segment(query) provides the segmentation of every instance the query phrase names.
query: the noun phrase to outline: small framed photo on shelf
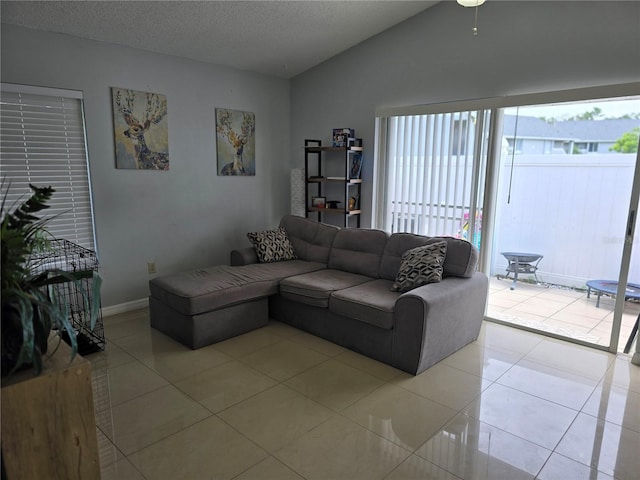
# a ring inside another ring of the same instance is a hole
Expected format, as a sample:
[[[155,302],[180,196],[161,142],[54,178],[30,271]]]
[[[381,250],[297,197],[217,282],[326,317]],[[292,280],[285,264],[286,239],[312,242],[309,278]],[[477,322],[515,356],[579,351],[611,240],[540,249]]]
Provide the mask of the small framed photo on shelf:
[[[349,143],[349,140],[354,138],[355,134],[354,129],[346,128],[340,128],[336,129],[333,129],[333,136],[332,147],[347,147]]]
[[[361,174],[362,164],[363,158],[362,153],[357,153],[352,156],[351,164],[350,169],[350,179],[361,179]]]
[[[311,206],[315,208],[325,208],[326,206],[326,197],[322,196],[312,196]]]

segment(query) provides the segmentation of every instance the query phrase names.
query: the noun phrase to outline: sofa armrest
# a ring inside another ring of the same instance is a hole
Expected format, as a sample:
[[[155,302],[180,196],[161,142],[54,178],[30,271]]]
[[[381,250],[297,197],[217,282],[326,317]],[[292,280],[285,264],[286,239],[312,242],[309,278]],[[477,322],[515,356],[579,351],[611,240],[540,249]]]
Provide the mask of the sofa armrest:
[[[488,277],[483,273],[478,272],[470,278],[448,277],[440,282],[419,287],[401,295],[396,302],[395,311],[392,360],[395,366],[405,371],[417,374],[471,342],[477,339],[483,321],[488,291]]]
[[[258,259],[257,254],[254,247],[245,247],[247,248],[232,250],[230,256],[230,266],[239,266],[253,264],[258,263]]]

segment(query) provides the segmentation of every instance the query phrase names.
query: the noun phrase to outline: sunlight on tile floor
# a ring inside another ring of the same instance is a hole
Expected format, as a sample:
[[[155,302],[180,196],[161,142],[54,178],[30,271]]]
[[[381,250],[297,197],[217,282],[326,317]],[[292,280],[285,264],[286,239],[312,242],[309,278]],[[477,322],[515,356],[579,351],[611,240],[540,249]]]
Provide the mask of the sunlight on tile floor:
[[[490,281],[487,316],[495,319],[529,327],[608,347],[613,323],[614,299],[609,296],[603,295],[600,300],[600,305],[596,308],[596,298],[593,293],[587,299],[587,292],[555,286],[538,285],[518,282],[514,290],[509,289],[513,282],[509,279],[499,279],[492,277]],[[626,301],[622,321],[618,345],[618,351],[622,352],[640,311],[640,301]]]
[[[86,357],[92,362],[96,413],[103,479],[233,479],[237,480],[336,479],[548,479],[636,479],[640,464],[640,367],[630,364],[630,355],[615,355],[485,321],[479,339],[415,377],[278,322],[221,343],[192,351],[149,327],[148,309],[105,318],[107,350]],[[533,299],[563,304],[556,293],[547,290],[527,298],[519,287],[514,293],[523,297],[511,306],[503,294],[503,308],[509,309]],[[581,301],[576,297],[555,313]],[[591,305],[578,303],[572,311]]]

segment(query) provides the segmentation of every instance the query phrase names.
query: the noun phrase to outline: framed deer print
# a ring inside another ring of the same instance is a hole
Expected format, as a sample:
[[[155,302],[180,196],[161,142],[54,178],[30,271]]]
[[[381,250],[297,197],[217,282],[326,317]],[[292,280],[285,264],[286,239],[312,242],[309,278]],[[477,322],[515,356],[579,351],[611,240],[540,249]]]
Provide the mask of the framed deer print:
[[[166,96],[159,94],[112,87],[112,97],[114,121],[114,132],[116,155],[116,168],[123,169],[169,170],[167,102]]]
[[[217,169],[218,175],[223,176],[255,176],[255,113],[216,108]]]

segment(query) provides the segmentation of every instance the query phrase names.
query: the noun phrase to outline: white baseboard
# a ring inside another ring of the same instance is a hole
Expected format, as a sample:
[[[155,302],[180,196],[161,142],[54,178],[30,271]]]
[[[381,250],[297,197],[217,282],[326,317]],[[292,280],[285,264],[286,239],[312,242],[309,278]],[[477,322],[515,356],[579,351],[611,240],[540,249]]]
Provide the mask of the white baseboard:
[[[101,308],[103,317],[107,317],[110,316],[140,309],[148,307],[148,298],[145,298],[137,300],[116,305]]]

